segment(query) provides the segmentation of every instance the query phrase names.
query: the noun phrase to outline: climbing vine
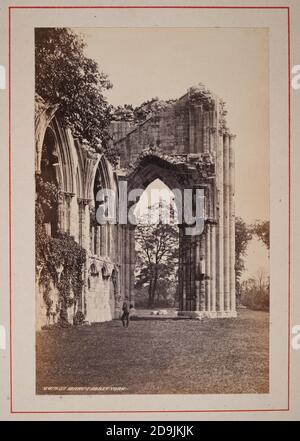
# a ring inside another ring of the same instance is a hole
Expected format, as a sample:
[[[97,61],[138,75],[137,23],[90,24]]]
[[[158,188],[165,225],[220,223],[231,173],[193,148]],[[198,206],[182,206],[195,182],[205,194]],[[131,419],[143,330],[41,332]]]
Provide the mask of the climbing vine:
[[[46,232],[44,224],[45,218],[45,212],[49,207],[53,207],[57,202],[58,194],[58,189],[55,184],[44,181],[41,176],[37,176],[36,183],[37,196],[36,199],[36,266],[38,270],[39,278],[39,284],[43,286],[43,298],[46,305],[48,315],[53,302],[50,297],[51,288],[51,284],[57,288],[59,294],[60,322],[67,322],[66,310],[70,307],[77,303],[82,291],[84,281],[82,276],[83,272],[83,267],[86,260],[86,251],[75,241],[73,237],[66,233],[57,233],[55,237],[49,236]]]

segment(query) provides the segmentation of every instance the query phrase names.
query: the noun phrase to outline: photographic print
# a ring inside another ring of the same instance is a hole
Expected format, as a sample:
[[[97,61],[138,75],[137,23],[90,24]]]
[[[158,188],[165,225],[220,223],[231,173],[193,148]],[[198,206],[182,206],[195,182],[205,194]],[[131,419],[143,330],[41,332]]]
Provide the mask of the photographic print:
[[[0,420],[107,420],[104,436],[192,435],[201,434],[197,427],[177,421],[228,420],[297,420],[300,408],[298,371],[300,348],[298,255],[299,217],[298,179],[299,173],[298,95],[300,87],[298,0],[265,0],[236,5],[228,0],[202,3],[161,0],[157,6],[147,1],[95,3],[67,0],[62,4],[54,0],[26,4],[26,0],[4,1],[0,11],[3,54],[0,58],[1,170],[0,198],[3,202],[0,220],[1,267],[0,278],[1,305],[0,310]],[[131,420],[141,424],[126,424]]]
[[[269,307],[270,299],[269,264],[269,32],[265,28],[93,28],[35,27],[35,159],[36,347],[36,393],[41,394],[263,394],[269,393]]]

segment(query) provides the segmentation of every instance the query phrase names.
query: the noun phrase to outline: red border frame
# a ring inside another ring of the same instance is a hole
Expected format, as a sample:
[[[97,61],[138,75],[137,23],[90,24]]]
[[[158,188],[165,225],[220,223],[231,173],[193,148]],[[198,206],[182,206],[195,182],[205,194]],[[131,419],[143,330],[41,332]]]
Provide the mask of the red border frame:
[[[291,272],[290,268],[291,246],[291,82],[290,78],[291,58],[291,21],[290,6],[190,6],[144,5],[116,5],[112,6],[106,5],[93,6],[89,5],[83,6],[40,6],[36,5],[30,6],[21,5],[17,6],[8,6],[9,26],[9,31],[8,41],[9,45],[8,56],[9,72],[8,76],[9,86],[8,92],[9,100],[9,152],[8,156],[9,160],[8,185],[8,207],[9,211],[8,215],[9,229],[8,235],[9,241],[9,287],[10,299],[9,303],[10,313],[10,402],[10,414],[115,414],[170,413],[232,413],[275,412],[285,412],[290,411],[291,397],[290,385],[291,373],[290,327],[291,321]],[[13,410],[13,349],[12,342],[13,338],[12,325],[12,313],[13,309],[12,294],[12,187],[11,126],[12,103],[11,96],[11,11],[14,9],[265,9],[286,10],[288,23],[288,407],[280,409],[223,409],[197,410],[193,409],[189,410],[139,410],[135,411],[117,410],[69,411],[17,411]]]

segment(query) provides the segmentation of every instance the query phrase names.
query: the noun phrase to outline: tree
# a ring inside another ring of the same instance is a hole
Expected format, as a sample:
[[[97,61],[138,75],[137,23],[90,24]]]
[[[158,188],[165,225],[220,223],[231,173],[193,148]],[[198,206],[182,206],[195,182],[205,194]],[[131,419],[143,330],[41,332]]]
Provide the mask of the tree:
[[[259,268],[256,274],[252,277],[247,280],[244,280],[241,284],[241,303],[251,309],[258,310],[269,310],[269,302],[270,298],[269,293],[269,278],[264,269],[263,268]]]
[[[251,229],[252,233],[256,235],[264,244],[267,248],[269,251],[270,247],[270,222],[268,221],[259,221],[257,220],[251,227]]]
[[[57,113],[63,126],[71,129],[73,136],[81,142],[86,141],[97,151],[104,151],[112,162],[115,160],[110,156],[108,127],[111,119],[112,108],[108,103],[103,94],[104,91],[112,87],[107,75],[99,70],[97,63],[84,55],[85,44],[82,38],[69,29],[65,28],[36,28],[35,35],[35,65],[36,93],[42,97],[45,101],[53,105],[58,105]]]
[[[248,243],[252,238],[252,230],[241,218],[237,217],[235,221],[235,259],[236,281],[236,289],[238,298],[240,293],[240,282],[241,276],[245,268],[244,257],[246,253]]]
[[[167,224],[160,223],[154,224],[149,224],[141,223],[137,225],[135,237],[137,245],[137,287],[141,286],[148,285],[148,306],[153,308],[156,297],[159,302],[159,294],[158,285],[164,280],[174,281],[177,273],[178,257],[178,229],[176,225],[171,223]]]

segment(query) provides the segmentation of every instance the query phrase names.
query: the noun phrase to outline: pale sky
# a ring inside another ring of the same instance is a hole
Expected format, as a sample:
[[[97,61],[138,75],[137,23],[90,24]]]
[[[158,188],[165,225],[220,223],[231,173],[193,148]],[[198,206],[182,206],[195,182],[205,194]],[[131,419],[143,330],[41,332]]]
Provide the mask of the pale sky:
[[[201,82],[226,101],[228,113],[227,120],[231,132],[237,135],[235,143],[236,159],[236,214],[249,223],[257,219],[269,219],[269,136],[268,111],[268,30],[261,28],[250,29],[226,28],[86,28],[74,30],[83,35],[87,45],[86,54],[98,62],[100,69],[107,73],[113,85],[113,89],[106,92],[107,100],[114,105],[132,104],[138,105],[147,100],[156,97],[161,99],[178,98],[186,93],[187,89]],[[258,241],[253,241],[248,251],[247,265],[249,274],[255,273],[258,268],[268,266],[267,251]]]

